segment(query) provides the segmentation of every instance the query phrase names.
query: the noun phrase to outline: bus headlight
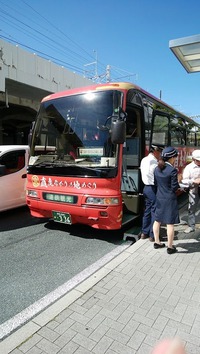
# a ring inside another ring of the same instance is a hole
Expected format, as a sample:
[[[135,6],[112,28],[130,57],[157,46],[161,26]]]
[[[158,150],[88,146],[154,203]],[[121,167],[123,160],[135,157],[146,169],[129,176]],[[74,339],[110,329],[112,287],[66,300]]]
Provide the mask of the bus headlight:
[[[36,190],[27,190],[26,193],[28,197],[37,198],[39,198],[38,193]]]
[[[107,197],[87,197],[86,200],[86,204],[95,205],[118,205],[119,203],[119,198]]]

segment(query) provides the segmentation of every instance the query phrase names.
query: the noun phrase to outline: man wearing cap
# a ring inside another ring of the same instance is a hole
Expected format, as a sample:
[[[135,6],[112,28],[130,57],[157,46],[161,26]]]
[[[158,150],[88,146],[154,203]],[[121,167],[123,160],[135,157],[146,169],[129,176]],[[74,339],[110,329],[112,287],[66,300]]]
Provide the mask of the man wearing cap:
[[[200,192],[199,188],[200,180],[200,150],[194,150],[192,153],[192,157],[193,161],[186,166],[183,172],[183,175],[181,183],[182,184],[189,188],[189,195],[188,214],[188,226],[185,230],[184,233],[189,233],[195,231],[195,214],[200,197]]]
[[[140,167],[141,171],[141,177],[144,184],[143,194],[144,198],[145,207],[144,212],[142,223],[142,228],[140,238],[143,239],[149,238],[150,241],[154,241],[153,229],[153,225],[155,218],[155,210],[156,192],[156,188],[154,184],[154,171],[158,163],[162,149],[163,148],[155,145],[151,145],[148,155],[144,157],[141,161]]]

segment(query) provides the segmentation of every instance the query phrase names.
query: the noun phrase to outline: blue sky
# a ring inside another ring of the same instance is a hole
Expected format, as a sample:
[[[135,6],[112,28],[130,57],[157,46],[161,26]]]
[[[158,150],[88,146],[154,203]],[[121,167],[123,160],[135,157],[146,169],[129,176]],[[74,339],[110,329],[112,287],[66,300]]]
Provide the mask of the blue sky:
[[[36,53],[82,75],[93,76],[97,73],[101,77],[99,81],[105,79],[106,66],[110,65],[111,81],[130,81],[138,85],[157,97],[159,97],[161,89],[163,100],[185,114],[191,116],[200,115],[200,73],[188,74],[176,58],[169,48],[169,40],[200,34],[200,2],[196,0],[170,0],[166,1],[160,0],[109,0],[105,1],[93,0],[59,0],[55,1],[43,0],[0,0],[1,15],[0,28],[0,38],[15,44],[19,43],[22,48],[23,44],[26,50]],[[94,64],[86,65],[97,61],[97,66]]]

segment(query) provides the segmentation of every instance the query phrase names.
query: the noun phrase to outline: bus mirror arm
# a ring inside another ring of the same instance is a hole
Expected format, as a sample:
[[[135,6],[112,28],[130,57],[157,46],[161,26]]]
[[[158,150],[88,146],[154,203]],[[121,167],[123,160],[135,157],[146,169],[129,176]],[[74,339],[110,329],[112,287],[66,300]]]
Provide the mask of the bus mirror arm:
[[[97,129],[101,131],[109,131],[109,126],[107,126],[107,123],[110,122],[108,121],[112,119],[112,116],[111,116],[107,117],[107,118],[104,124],[102,125],[99,124],[99,121],[97,121]]]

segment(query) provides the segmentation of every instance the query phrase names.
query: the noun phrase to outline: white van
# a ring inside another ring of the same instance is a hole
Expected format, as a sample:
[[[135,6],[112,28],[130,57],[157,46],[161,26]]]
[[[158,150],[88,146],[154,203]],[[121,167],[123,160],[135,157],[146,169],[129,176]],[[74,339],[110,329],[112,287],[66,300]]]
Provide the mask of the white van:
[[[10,209],[22,206],[26,204],[26,172],[29,156],[29,146],[23,145],[0,145],[0,212]]]

